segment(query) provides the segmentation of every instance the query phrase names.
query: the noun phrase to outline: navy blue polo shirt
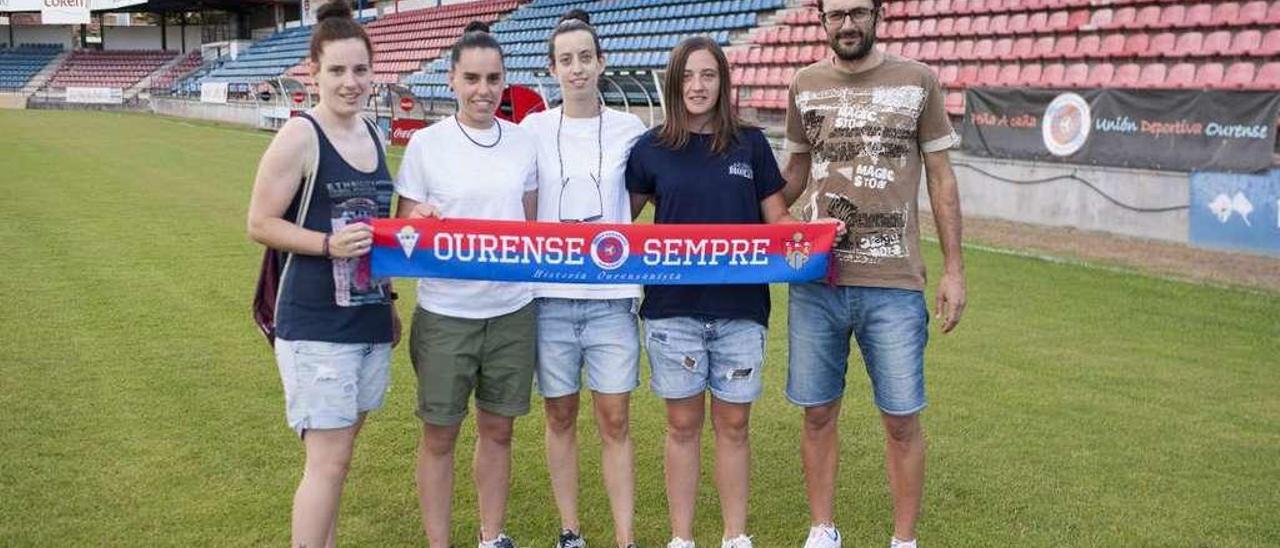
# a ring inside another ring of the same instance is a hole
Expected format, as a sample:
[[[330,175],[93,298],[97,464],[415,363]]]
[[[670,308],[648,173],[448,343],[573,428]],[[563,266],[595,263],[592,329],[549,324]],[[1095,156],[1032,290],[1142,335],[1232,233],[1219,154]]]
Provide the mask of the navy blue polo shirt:
[[[718,155],[711,151],[712,135],[692,133],[683,149],[673,150],[658,144],[656,127],[642,136],[633,147],[626,169],[626,185],[629,192],[652,195],[656,205],[655,224],[758,224],[764,222],[761,201],[782,189],[784,182],[766,137],[759,128],[746,128],[740,131],[734,144],[726,154]],[[747,319],[767,326],[770,309],[768,284],[723,285],[645,286],[645,297],[640,313],[643,318],[654,319],[685,316],[724,319]]]

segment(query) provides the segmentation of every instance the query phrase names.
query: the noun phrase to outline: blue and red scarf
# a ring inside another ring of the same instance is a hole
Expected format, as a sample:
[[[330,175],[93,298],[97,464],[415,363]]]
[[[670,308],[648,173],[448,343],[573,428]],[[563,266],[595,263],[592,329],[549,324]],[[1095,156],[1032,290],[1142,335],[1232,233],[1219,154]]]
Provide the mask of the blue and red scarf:
[[[834,224],[812,223],[734,225],[728,224],[672,224],[650,225],[500,221],[460,219],[375,219],[372,255],[374,277],[426,277],[531,282],[662,285],[735,284],[814,281],[826,276],[836,228]]]

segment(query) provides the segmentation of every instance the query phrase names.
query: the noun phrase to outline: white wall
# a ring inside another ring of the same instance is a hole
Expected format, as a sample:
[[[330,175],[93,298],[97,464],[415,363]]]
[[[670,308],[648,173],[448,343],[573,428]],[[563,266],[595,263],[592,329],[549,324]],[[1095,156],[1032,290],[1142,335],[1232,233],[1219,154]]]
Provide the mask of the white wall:
[[[17,44],[30,43],[47,43],[62,44],[64,48],[72,48],[74,44],[72,34],[71,26],[64,25],[58,26],[51,25],[47,26],[14,26],[14,40]],[[4,33],[5,40],[9,39],[7,28],[0,28],[0,32]]]
[[[142,49],[161,49],[160,26],[129,26],[127,27],[105,27],[104,33],[105,37],[104,49],[109,50]],[[201,27],[193,25],[186,28],[186,51],[199,50],[201,43]],[[176,51],[182,51],[182,29],[176,25],[169,25],[166,30],[168,37],[168,49]]]

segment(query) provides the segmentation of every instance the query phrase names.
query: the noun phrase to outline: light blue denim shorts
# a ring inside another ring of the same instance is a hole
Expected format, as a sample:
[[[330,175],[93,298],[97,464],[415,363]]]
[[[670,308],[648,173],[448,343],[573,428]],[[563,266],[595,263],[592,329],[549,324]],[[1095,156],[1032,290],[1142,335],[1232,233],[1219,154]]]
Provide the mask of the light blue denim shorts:
[[[767,328],[751,320],[681,317],[645,320],[645,342],[652,370],[651,388],[656,395],[665,399],[681,399],[696,395],[708,389],[719,400],[730,403],[749,403],[755,401],[762,393],[764,353]]]
[[[536,301],[537,323],[537,356],[536,375],[539,393],[547,399],[579,393],[582,373],[585,368],[588,389],[601,394],[619,394],[632,392],[638,384],[640,354],[635,299],[582,299],[540,298]]]
[[[875,287],[831,286],[823,283],[791,284],[789,292],[789,364],[786,394],[790,402],[807,407],[825,405],[843,396],[852,336],[856,339],[872,386],[875,404],[885,414],[903,416],[918,413],[927,406],[924,377],[924,352],[928,337],[928,315],[922,291]]]
[[[316,341],[292,341],[276,338],[275,351],[284,391],[287,424],[301,437],[310,429],[340,429],[355,425],[361,413],[380,408],[389,385],[389,372],[391,344],[339,343]]]

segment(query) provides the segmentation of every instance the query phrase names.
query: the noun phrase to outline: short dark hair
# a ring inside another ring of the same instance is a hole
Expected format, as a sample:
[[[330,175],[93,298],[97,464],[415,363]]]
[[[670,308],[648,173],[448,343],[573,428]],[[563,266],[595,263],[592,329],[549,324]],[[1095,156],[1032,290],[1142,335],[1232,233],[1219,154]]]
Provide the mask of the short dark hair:
[[[873,0],[873,9],[878,12],[881,8],[884,0]],[[823,0],[817,0],[817,8],[819,12],[824,12],[824,4]]]
[[[355,38],[362,40],[367,48],[372,62],[373,50],[373,45],[364,27],[354,20],[352,7],[347,0],[332,0],[322,5],[317,11],[316,20],[309,46],[309,54],[313,62],[318,63],[324,46],[327,42]]]
[[[599,37],[595,29],[590,23],[590,15],[582,9],[573,9],[561,16],[559,21],[548,38],[548,54],[551,64],[555,64],[555,39],[560,35],[568,32],[581,31],[587,32],[591,35],[596,51],[597,59],[603,54]]]
[[[452,63],[457,63],[463,51],[469,49],[493,49],[499,53],[500,58],[504,57],[502,49],[499,43],[490,33],[490,28],[488,24],[481,21],[473,21],[466,26],[463,34],[454,44],[451,49],[450,58]]]

